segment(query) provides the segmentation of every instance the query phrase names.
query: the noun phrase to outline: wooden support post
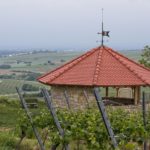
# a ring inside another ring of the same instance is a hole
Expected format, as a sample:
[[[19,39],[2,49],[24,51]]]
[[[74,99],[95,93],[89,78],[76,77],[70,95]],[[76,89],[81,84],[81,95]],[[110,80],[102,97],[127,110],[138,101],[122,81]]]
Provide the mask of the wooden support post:
[[[119,87],[116,87],[116,97],[120,96],[119,95]]]
[[[143,118],[143,122],[145,129],[146,127],[146,109],[145,96],[145,92],[143,92],[142,95],[142,106]]]
[[[134,98],[134,87],[132,87],[132,98]]]
[[[142,95],[142,106],[143,120],[143,124],[146,131],[146,123],[147,125],[146,120],[146,109],[145,96],[145,92],[143,92]],[[143,148],[145,149],[143,150],[147,150],[147,139],[146,141],[145,139],[143,147],[144,146]]]
[[[21,93],[20,89],[16,87],[17,92],[19,96],[22,106],[25,110],[27,116],[29,120],[32,127],[34,133],[40,146],[41,150],[45,150],[45,148],[41,138],[35,126],[34,125],[33,121],[28,108],[26,102]]]
[[[63,139],[65,134],[64,131],[61,126],[56,113],[52,103],[52,99],[47,90],[45,89],[40,90],[42,91],[45,101],[49,110],[51,115],[52,115],[53,118],[57,128],[60,135],[60,137],[61,135]],[[65,150],[69,150],[69,148],[68,144],[65,144]]]
[[[134,89],[134,103],[135,105],[139,104],[140,100],[140,87],[138,86],[137,85]]]
[[[109,93],[109,87],[106,87],[105,89],[106,91],[105,96],[108,97]]]
[[[71,109],[70,105],[70,101],[67,91],[65,89],[64,94],[64,95],[67,105],[68,109]]]
[[[105,107],[100,94],[99,88],[94,88],[94,93],[97,103],[99,110],[102,116],[102,118],[106,128],[111,140],[114,147],[115,148],[119,147],[118,146],[116,139],[114,135],[114,133],[111,127],[110,121],[109,120],[107,116],[107,114],[105,110]]]
[[[90,108],[89,101],[88,102],[89,99],[86,91],[84,90],[83,89],[83,94],[84,94],[87,105],[88,108]]]

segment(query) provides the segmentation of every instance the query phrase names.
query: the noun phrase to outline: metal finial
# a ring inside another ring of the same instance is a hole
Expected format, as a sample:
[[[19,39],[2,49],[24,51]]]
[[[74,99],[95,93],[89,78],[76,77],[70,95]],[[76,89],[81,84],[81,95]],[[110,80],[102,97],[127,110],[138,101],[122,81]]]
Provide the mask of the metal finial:
[[[102,25],[101,30],[102,28],[101,33],[97,33],[100,34],[101,34],[101,40],[102,38],[101,42],[101,46],[103,46],[104,42],[104,36],[110,37],[109,36],[109,31],[104,31],[103,18],[103,13],[104,9],[102,7]]]
[[[103,46],[104,41],[103,38],[103,31],[104,33],[103,28],[103,7],[102,10],[102,35],[101,33],[102,37],[101,45]]]

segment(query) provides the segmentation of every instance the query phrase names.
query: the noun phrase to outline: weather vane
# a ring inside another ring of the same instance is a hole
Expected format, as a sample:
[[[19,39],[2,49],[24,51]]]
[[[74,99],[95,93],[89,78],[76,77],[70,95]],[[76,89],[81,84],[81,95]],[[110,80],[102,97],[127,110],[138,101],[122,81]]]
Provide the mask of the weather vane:
[[[99,31],[98,34],[101,34],[102,38],[101,43],[102,47],[103,46],[104,40],[104,36],[110,37],[109,36],[109,32],[111,31],[104,31],[103,18],[103,7],[102,10],[102,29],[101,33]]]

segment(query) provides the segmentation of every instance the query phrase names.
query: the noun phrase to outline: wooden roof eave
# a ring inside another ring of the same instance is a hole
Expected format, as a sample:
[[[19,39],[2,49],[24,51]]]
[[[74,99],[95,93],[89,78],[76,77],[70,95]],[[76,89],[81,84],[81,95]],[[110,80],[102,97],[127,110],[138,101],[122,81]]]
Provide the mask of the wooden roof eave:
[[[75,84],[63,84],[59,83],[61,84],[55,83],[48,83],[44,82],[46,83],[39,81],[40,83],[50,86],[71,86],[86,87],[94,87],[92,88],[97,87],[134,87],[139,86],[150,87],[150,84],[144,84],[146,83],[140,84],[135,84],[131,85],[127,84],[121,85],[98,85],[94,84],[96,85],[92,84],[94,85],[89,85]]]

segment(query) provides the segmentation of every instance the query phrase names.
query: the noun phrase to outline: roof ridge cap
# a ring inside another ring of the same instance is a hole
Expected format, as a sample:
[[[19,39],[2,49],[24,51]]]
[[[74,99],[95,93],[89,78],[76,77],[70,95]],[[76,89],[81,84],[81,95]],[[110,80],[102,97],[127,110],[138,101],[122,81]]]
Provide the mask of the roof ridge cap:
[[[48,82],[52,81],[51,82],[55,79],[59,77],[61,75],[66,71],[67,71],[72,68],[72,67],[76,65],[84,59],[88,57],[92,54],[97,50],[97,48],[93,48],[95,49],[92,49],[89,51],[78,57],[67,63],[62,66],[61,66],[50,72],[47,74],[52,73],[60,69],[61,68],[66,67],[64,66],[71,65],[69,66],[62,71],[60,72],[48,81]]]
[[[109,47],[108,50],[107,50],[111,55],[114,56],[120,63],[123,64],[127,69],[130,70],[133,74],[136,75],[139,79],[142,80],[142,82],[146,83],[146,84],[149,84],[149,83],[147,83],[147,81],[145,79],[143,79],[143,77],[139,75],[135,70],[128,66],[126,63],[123,62],[122,60],[119,59],[119,58],[117,58],[115,54],[112,53],[111,52],[116,52],[111,49]],[[123,56],[125,59],[126,57]],[[119,55],[122,56],[122,55]],[[112,51],[110,52],[110,51]],[[118,54],[118,53],[117,53]],[[129,60],[130,60],[130,59]]]
[[[101,49],[101,47],[99,47],[100,49],[97,57],[96,67],[95,66],[94,77],[93,77],[93,83],[95,85],[97,84],[97,80],[98,80],[98,75],[100,71],[100,65],[102,60],[102,53],[103,53],[103,49]],[[103,48],[104,48],[104,47]]]

